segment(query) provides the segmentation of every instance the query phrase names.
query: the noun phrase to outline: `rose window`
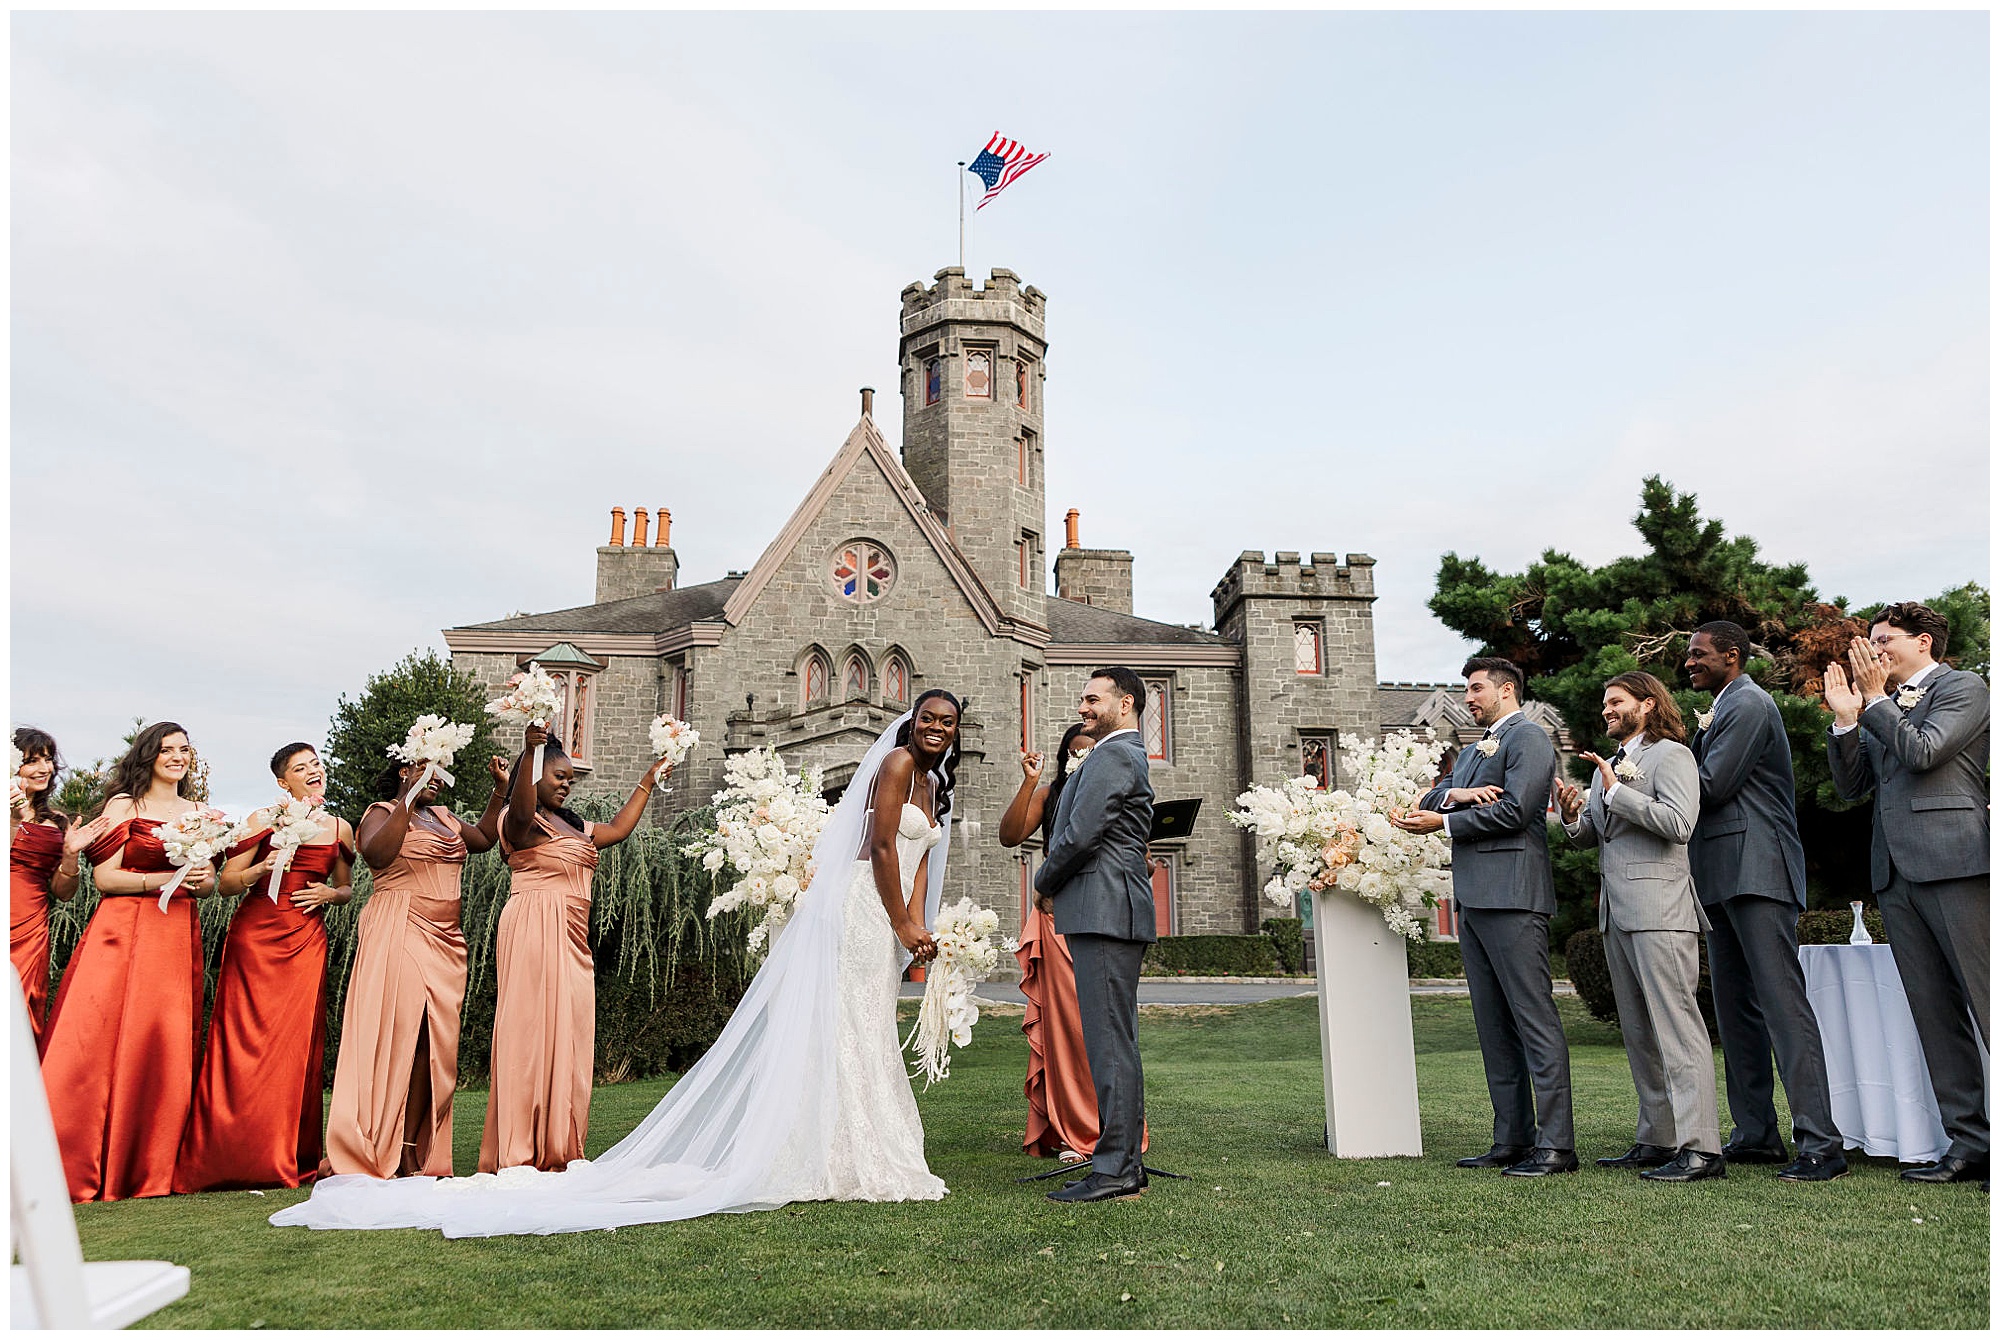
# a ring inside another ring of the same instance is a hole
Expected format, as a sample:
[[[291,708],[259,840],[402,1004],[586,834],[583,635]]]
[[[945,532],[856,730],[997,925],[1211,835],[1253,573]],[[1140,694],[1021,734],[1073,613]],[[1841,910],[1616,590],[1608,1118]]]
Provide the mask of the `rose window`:
[[[857,604],[871,603],[885,595],[894,583],[895,569],[893,560],[884,548],[867,542],[854,542],[839,548],[833,556],[831,574],[836,592],[843,598]]]

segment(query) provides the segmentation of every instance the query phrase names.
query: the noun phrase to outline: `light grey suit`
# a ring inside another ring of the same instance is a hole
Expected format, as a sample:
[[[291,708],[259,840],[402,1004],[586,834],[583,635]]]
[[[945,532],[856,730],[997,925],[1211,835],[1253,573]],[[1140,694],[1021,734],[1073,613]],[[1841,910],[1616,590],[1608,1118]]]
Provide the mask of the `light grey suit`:
[[[1127,731],[1097,743],[1062,790],[1045,856],[1035,878],[1036,890],[1052,897],[1054,928],[1066,938],[1073,962],[1083,1038],[1098,1102],[1100,1136],[1091,1160],[1094,1171],[1125,1181],[1139,1177],[1144,1121],[1143,1076],[1137,1040],[1137,987],[1145,946],[1157,939],[1152,883],[1145,850],[1152,823],[1153,794],[1142,736]]]
[[[1889,697],[1865,705],[1856,728],[1829,737],[1828,748],[1835,786],[1843,798],[1858,800],[1874,790],[1871,879],[1917,1028],[1953,1157],[1976,1161],[1989,1157],[1990,1135],[1983,1076],[1970,1014],[1990,1048],[1989,811],[1986,774],[1990,710],[1988,686],[1972,673],[1940,667],[1923,678],[1919,702],[1905,710]]]
[[[1620,1024],[1639,1103],[1636,1141],[1672,1150],[1690,1147],[1706,1154],[1720,1154],[1720,1139],[1713,1053],[1698,1004],[1699,933],[1710,928],[1695,891],[1686,845],[1699,813],[1699,769],[1689,748],[1673,741],[1648,739],[1625,748],[1625,761],[1637,767],[1638,776],[1622,779],[1607,797],[1601,772],[1593,776],[1588,798],[1576,822],[1564,828],[1577,846],[1598,846],[1601,878],[1599,921],[1617,1002]]]
[[[1712,991],[1721,1037],[1734,1138],[1744,1145],[1769,1148],[1781,1143],[1774,1100],[1773,1053],[1785,1086],[1799,1152],[1823,1159],[1841,1156],[1841,1138],[1834,1124],[1819,1025],[1808,1000],[1797,945],[1797,917],[1805,908],[1804,857],[1797,826],[1792,751],[1780,711],[1769,693],[1744,674],[1717,695],[1710,725],[1697,731],[1691,746],[1700,771],[1700,815],[1688,850],[1697,893],[1712,923],[1708,938]]]
[[[1460,750],[1449,785],[1436,787],[1419,801],[1421,808],[1444,812],[1452,844],[1453,894],[1459,910],[1460,943],[1494,1116],[1494,1144],[1508,1148],[1575,1149],[1567,1043],[1554,1002],[1549,968],[1548,923],[1555,906],[1545,816],[1556,764],[1555,750],[1546,732],[1522,715],[1514,715],[1490,737],[1498,746],[1490,756],[1474,745]],[[1446,790],[1490,785],[1502,787],[1502,797],[1490,805],[1446,809]]]

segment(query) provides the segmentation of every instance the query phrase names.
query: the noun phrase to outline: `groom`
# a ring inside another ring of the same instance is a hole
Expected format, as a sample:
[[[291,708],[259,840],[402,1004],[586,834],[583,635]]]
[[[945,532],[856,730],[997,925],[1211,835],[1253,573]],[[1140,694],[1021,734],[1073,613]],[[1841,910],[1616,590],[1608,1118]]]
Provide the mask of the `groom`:
[[[1144,1123],[1142,1072],[1136,1033],[1137,985],[1146,945],[1156,940],[1155,913],[1146,847],[1152,824],[1153,794],[1140,726],[1146,698],[1144,684],[1132,670],[1121,666],[1098,670],[1085,686],[1078,708],[1083,730],[1096,742],[1061,793],[1049,844],[1035,879],[1039,905],[1053,915],[1055,930],[1066,937],[1073,962],[1084,1044],[1098,1102],[1100,1132],[1089,1175],[1048,1196],[1061,1202],[1093,1202],[1141,1195],[1149,1183],[1139,1157]]]

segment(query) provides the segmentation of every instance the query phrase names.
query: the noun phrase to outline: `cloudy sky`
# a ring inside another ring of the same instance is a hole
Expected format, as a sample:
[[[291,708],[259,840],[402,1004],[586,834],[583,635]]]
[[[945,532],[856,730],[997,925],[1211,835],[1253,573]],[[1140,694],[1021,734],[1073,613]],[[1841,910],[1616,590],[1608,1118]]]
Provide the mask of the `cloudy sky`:
[[[1377,557],[1379,668],[1385,678],[1449,677],[1465,648],[1423,608],[1444,549],[1513,569],[1550,545],[1596,562],[1630,551],[1639,478],[1660,471],[1774,559],[1807,561],[1823,592],[1867,600],[1930,594],[1989,572],[1988,21],[1984,14],[1014,15],[15,15],[12,19],[12,719],[49,726],[75,759],[110,753],[133,715],[181,719],[213,759],[223,801],[259,803],[273,746],[322,736],[336,698],[450,625],[587,602],[611,505],[670,507],[685,581],[750,566],[852,426],[858,385],[894,388],[898,290],[955,261],[957,167],[997,129],[1052,155],[970,224],[967,269],[1008,266],[1049,294],[1048,471],[1051,530],[1077,505],[1087,544],[1134,549],[1139,613],[1206,622],[1211,587],[1241,549],[1367,552]]]

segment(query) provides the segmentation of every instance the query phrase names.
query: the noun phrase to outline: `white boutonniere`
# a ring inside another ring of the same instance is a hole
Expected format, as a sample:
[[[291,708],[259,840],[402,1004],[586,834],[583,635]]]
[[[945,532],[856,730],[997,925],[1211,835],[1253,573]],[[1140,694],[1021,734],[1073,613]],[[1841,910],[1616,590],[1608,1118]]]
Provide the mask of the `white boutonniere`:
[[[1628,782],[1636,782],[1643,776],[1642,772],[1635,759],[1627,758],[1622,760],[1616,765],[1614,772],[1619,779]]]
[[[1927,688],[1923,686],[1906,684],[1897,689],[1896,698],[1897,705],[1905,710],[1912,708],[1918,704],[1927,692]]]
[[[1697,716],[1697,731],[1705,731],[1712,726],[1715,714],[1713,709],[1699,712]]]
[[[1497,739],[1487,738],[1480,741],[1477,746],[1478,753],[1486,757],[1492,757],[1499,751],[1500,743]]]

